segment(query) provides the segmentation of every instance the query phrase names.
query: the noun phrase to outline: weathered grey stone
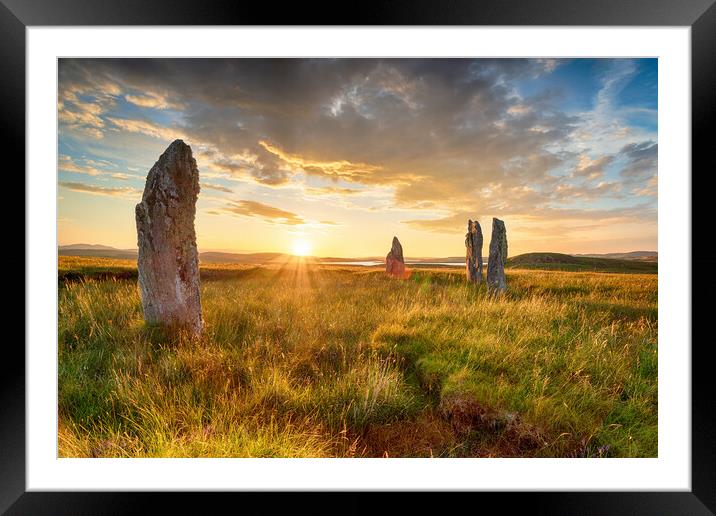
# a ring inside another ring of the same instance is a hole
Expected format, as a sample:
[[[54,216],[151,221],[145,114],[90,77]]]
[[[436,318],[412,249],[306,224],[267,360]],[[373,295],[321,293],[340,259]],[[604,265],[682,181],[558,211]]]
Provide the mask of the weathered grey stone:
[[[138,237],[138,272],[144,316],[147,323],[186,329],[195,335],[201,334],[203,326],[199,286],[198,256],[194,225],[196,200],[200,190],[198,169],[190,147],[181,140],[175,140],[164,152],[148,173],[142,200],[135,208],[135,214]]]
[[[482,257],[483,237],[481,227],[478,221],[469,220],[467,231],[465,238],[466,254],[466,273],[468,281],[476,284],[480,284],[482,280],[483,261]]]
[[[505,225],[503,221],[493,217],[491,241],[490,242],[488,264],[487,279],[487,283],[490,288],[499,291],[503,291],[507,288],[504,268],[506,264],[508,249]]]
[[[392,242],[391,249],[386,257],[386,273],[396,277],[404,277],[406,273],[402,246],[397,238],[394,235]]]

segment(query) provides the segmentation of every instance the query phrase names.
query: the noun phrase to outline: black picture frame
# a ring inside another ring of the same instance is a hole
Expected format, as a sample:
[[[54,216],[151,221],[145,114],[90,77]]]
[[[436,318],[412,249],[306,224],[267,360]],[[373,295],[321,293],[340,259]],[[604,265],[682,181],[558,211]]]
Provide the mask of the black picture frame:
[[[375,2],[371,4],[345,4],[345,15],[333,7],[320,4],[287,3],[279,8],[271,3],[173,0],[94,2],[79,0],[0,0],[0,100],[5,149],[10,149],[15,170],[25,170],[25,136],[26,46],[25,31],[28,26],[59,25],[324,25],[402,25],[691,26],[692,116],[692,170],[682,172],[692,186],[692,235],[691,264],[700,281],[692,286],[692,329],[704,328],[712,309],[707,297],[716,287],[713,272],[716,259],[709,251],[710,233],[705,230],[710,218],[702,201],[713,191],[708,182],[713,182],[710,134],[716,121],[716,0],[532,0],[515,2],[455,0],[443,2],[424,0]],[[146,511],[149,502],[160,501],[164,512],[190,512],[199,507],[207,514],[213,504],[235,503],[234,497],[244,497],[240,504],[250,503],[252,497],[275,508],[285,496],[230,493],[215,494],[161,493],[135,493],[25,492],[25,351],[18,346],[19,339],[6,339],[0,409],[0,511],[10,514],[109,514]],[[692,331],[692,342],[672,343],[681,346],[692,345],[692,490],[688,492],[479,493],[475,499],[460,501],[484,509],[488,503],[525,505],[531,512],[557,514],[712,514],[716,511],[716,429],[712,415],[716,399],[709,352],[714,340],[705,332],[699,340]],[[333,508],[341,512],[364,512],[383,504],[372,494],[353,493]],[[332,504],[323,494],[304,493],[291,503],[329,509]],[[403,497],[402,510],[428,506],[421,493]],[[16,173],[18,184],[14,192],[26,190]],[[26,239],[24,235],[12,235],[15,242]]]

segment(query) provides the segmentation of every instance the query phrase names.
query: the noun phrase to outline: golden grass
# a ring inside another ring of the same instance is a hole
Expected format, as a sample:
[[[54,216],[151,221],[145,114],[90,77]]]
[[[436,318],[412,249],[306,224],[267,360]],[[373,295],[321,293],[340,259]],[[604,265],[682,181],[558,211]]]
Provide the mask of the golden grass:
[[[61,456],[161,457],[544,456],[592,456],[651,457],[657,455],[657,275],[645,275],[509,270],[509,293],[497,297],[465,283],[462,271],[415,269],[409,281],[391,279],[375,268],[315,265],[299,260],[269,266],[241,265],[202,265],[202,299],[206,330],[199,342],[143,325],[135,262],[92,258],[59,257],[59,448]]]

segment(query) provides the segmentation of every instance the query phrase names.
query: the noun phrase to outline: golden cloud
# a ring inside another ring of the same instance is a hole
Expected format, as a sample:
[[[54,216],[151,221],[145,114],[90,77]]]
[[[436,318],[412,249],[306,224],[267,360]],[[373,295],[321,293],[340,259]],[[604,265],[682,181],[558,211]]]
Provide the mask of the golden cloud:
[[[262,147],[268,152],[274,155],[287,164],[293,167],[301,169],[307,173],[332,177],[358,180],[360,178],[364,178],[377,171],[382,170],[380,166],[363,163],[353,163],[347,160],[333,161],[327,161],[313,160],[285,152],[280,148],[261,139],[258,143]]]
[[[84,174],[92,176],[97,176],[102,174],[102,171],[94,167],[90,166],[84,166],[77,163],[69,156],[65,155],[60,155],[59,158],[58,169],[63,171]]]
[[[306,222],[304,218],[294,213],[279,208],[255,201],[243,200],[229,202],[225,207],[207,212],[214,215],[223,214],[228,214],[236,216],[253,217],[259,218],[269,223],[274,224],[301,225]]]
[[[227,193],[233,193],[233,190],[222,185],[205,182],[201,182],[201,188],[204,189],[210,189]]]
[[[62,187],[75,192],[86,193],[88,194],[135,199],[142,194],[142,191],[136,188],[128,187],[104,187],[82,183],[70,182],[61,182],[58,184]]]
[[[172,127],[167,127],[143,120],[133,119],[124,119],[109,117],[107,119],[116,127],[123,130],[134,133],[141,133],[155,138],[172,141],[175,139],[189,139],[183,130]]]
[[[143,95],[139,94],[134,95],[130,94],[125,95],[125,100],[137,106],[161,110],[170,109],[182,109],[184,105],[170,101],[166,96],[156,93],[146,92]]]

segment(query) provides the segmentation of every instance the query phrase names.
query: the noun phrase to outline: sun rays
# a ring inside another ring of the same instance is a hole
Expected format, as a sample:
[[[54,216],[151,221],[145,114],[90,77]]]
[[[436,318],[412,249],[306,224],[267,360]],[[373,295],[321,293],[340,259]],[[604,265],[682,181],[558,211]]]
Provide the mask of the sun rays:
[[[292,255],[299,257],[304,257],[308,256],[311,252],[312,248],[312,244],[306,239],[302,238],[298,238],[293,242],[292,249]]]

